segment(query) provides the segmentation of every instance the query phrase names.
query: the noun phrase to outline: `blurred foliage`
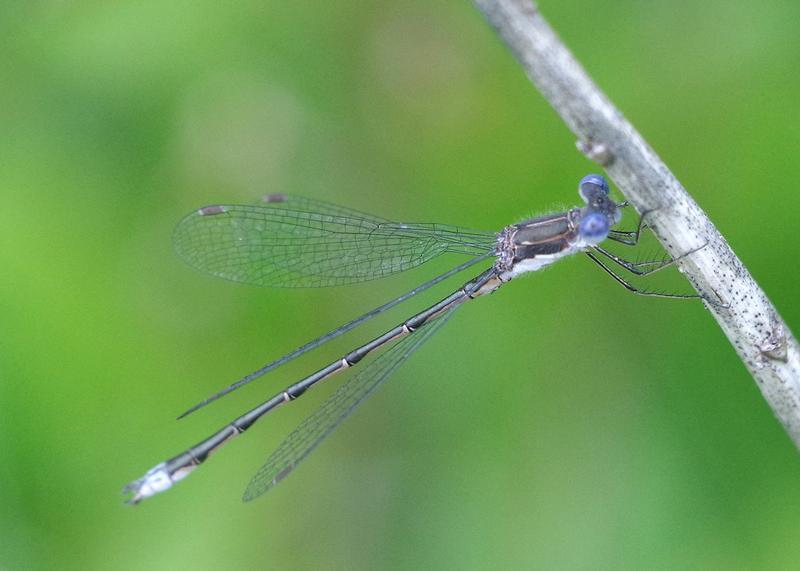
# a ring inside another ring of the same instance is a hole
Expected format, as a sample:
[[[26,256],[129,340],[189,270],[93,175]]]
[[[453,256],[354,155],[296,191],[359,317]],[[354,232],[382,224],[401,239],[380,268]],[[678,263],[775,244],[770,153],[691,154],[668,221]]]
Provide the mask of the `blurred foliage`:
[[[800,473],[796,452],[723,335],[702,305],[631,297],[584,259],[568,261],[468,306],[286,482],[252,505],[238,501],[246,483],[272,447],[341,380],[332,383],[256,427],[175,489],[134,509],[123,509],[117,490],[147,468],[202,438],[251,404],[406,315],[402,310],[178,424],[174,415],[239,376],[448,267],[454,258],[380,282],[328,290],[260,290],[205,277],[180,264],[171,251],[170,231],[185,212],[209,202],[249,201],[266,192],[296,192],[404,220],[439,221],[495,230],[535,213],[575,204],[577,180],[597,168],[576,152],[572,136],[531,86],[504,47],[468,3],[366,1],[200,2],[4,2],[0,11],[0,173],[2,205],[0,303],[0,568],[7,569],[448,569],[797,568]],[[645,136],[711,216],[797,333],[800,315],[796,298],[800,244],[792,232],[800,204],[795,185],[800,143],[798,2],[679,2],[540,0],[539,6],[596,80]],[[417,309],[461,283],[457,280],[404,309]],[[665,276],[655,283],[687,287]]]

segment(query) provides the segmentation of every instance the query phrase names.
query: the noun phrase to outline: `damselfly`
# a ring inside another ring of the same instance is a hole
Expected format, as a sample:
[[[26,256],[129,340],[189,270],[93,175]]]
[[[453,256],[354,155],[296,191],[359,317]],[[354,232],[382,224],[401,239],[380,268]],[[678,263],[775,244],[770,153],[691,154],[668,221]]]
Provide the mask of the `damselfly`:
[[[385,351],[355,374],[282,442],[253,477],[244,494],[244,501],[257,498],[284,478],[383,381],[444,324],[461,304],[493,291],[520,274],[538,270],[568,255],[583,252],[627,290],[640,295],[675,298],[696,298],[701,296],[640,291],[612,269],[612,264],[642,277],[674,263],[675,259],[629,262],[598,245],[607,238],[626,245],[636,245],[646,224],[642,215],[635,231],[614,230],[627,203],[615,203],[609,196],[609,186],[601,175],[587,175],[579,183],[579,193],[586,205],[563,212],[534,218],[506,227],[499,233],[471,230],[442,224],[400,223],[319,201],[282,195],[269,195],[258,205],[210,205],[190,214],[177,226],[174,239],[177,252],[187,263],[203,271],[236,282],[275,287],[309,287],[343,285],[375,279],[413,268],[446,252],[471,256],[468,261],[259,369],[186,411],[182,417],[355,327],[465,269],[491,259],[492,265],[443,299],[280,392],[239,417],[203,441],[157,466],[124,488],[132,505],[171,487],[205,461],[210,454],[278,406],[294,400],[321,381],[360,363],[372,351],[387,346]]]

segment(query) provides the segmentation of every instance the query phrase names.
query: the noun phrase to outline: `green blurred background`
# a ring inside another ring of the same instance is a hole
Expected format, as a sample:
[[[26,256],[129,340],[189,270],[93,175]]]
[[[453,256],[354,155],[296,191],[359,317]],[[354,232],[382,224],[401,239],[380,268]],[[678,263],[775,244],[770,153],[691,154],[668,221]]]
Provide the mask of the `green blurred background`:
[[[243,488],[272,448],[340,382],[341,378],[260,424],[175,488],[133,509],[123,507],[119,489],[156,463],[204,437],[242,410],[462,283],[460,279],[180,423],[175,414],[254,368],[456,263],[455,257],[379,282],[327,290],[267,290],[227,283],[195,272],[175,259],[170,232],[183,214],[205,203],[250,201],[266,192],[296,192],[404,220],[438,221],[491,229],[577,202],[576,181],[598,168],[577,153],[572,137],[472,6],[467,2],[371,1],[198,2],[5,2],[0,9],[0,208],[0,569],[443,569],[796,568],[800,552],[800,467],[797,454],[733,350],[701,304],[631,297],[585,259],[571,260],[466,307],[287,481],[253,504],[240,503]],[[798,329],[797,159],[800,154],[800,4],[795,1],[540,1],[540,7],[594,78],[651,143],[717,224],[796,333]],[[663,276],[649,287],[686,288],[680,277]]]

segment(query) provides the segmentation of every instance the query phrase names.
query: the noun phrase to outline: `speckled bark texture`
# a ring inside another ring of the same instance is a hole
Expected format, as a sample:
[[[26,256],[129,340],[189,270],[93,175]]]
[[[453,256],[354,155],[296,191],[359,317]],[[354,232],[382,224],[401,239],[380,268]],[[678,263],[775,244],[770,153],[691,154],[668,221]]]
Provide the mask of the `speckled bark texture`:
[[[757,383],[766,400],[796,445],[800,447],[800,356],[796,340],[767,297],[709,219],[652,149],[592,81],[531,2],[527,0],[475,0],[476,5],[506,43],[531,80],[578,138],[578,149],[605,168],[611,179],[639,212],[656,210],[647,218],[660,242],[674,257],[704,245],[702,249],[679,261],[679,268],[700,294],[720,304],[706,304]]]

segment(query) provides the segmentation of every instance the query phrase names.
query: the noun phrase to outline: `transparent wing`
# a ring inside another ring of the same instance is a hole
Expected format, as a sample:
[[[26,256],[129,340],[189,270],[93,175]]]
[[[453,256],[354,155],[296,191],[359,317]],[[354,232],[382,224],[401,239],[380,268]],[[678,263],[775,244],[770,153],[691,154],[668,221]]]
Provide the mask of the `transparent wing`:
[[[174,245],[179,255],[190,265],[204,272],[233,281],[263,286],[284,287],[318,287],[349,284],[379,278],[415,267],[447,251],[479,256],[495,248],[496,237],[494,232],[468,230],[442,224],[398,223],[342,207],[305,198],[270,195],[259,205],[217,205],[204,207],[186,216],[177,226],[174,235]]]
[[[277,448],[250,481],[243,497],[243,501],[250,501],[266,492],[287,476],[345,419],[371,394],[413,353],[444,324],[459,306],[455,306],[413,334],[403,338],[342,385],[316,412],[302,422]]]

